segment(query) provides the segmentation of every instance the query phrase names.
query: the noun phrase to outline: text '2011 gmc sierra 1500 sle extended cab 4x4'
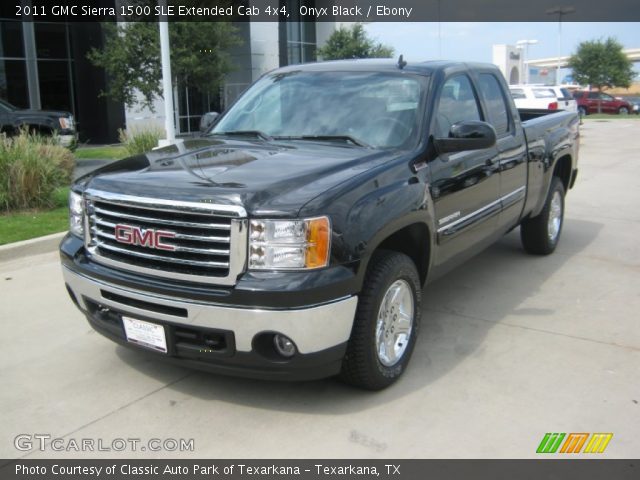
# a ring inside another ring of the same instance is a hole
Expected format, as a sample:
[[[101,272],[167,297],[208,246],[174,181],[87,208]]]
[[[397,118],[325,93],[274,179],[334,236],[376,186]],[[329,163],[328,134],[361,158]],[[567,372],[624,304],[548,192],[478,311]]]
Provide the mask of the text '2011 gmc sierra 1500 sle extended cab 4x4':
[[[422,287],[520,225],[524,249],[533,254],[550,254],[557,246],[563,223],[565,195],[577,175],[578,115],[571,112],[517,111],[501,72],[493,65],[446,62],[405,63],[388,60],[357,60],[289,66],[263,75],[202,136],[111,164],[77,180],[70,195],[70,232],[60,245],[64,278],[71,298],[98,332],[119,343],[183,365],[228,374],[269,379],[313,379],[337,375],[353,385],[375,390],[392,384],[406,369],[419,332]]]

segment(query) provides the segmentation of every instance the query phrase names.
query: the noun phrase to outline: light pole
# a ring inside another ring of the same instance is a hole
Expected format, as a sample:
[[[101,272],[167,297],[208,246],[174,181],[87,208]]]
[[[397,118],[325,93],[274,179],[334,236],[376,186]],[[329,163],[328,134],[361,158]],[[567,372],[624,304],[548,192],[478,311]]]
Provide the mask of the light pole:
[[[524,84],[528,84],[530,79],[529,72],[529,67],[528,63],[529,55],[529,46],[534,45],[538,43],[538,39],[528,39],[524,40],[518,40],[515,45],[519,47],[524,47],[524,55],[523,64],[525,67]]]
[[[561,51],[561,45],[562,23],[562,19],[563,15],[567,15],[575,12],[576,11],[575,7],[571,6],[558,6],[550,9],[546,10],[546,14],[551,15],[558,15],[558,36],[557,59],[556,84],[560,85]]]
[[[159,146],[165,146],[175,143],[175,129],[173,115],[173,95],[171,70],[170,61],[170,48],[169,39],[168,18],[163,15],[159,20],[160,41],[161,53],[162,79],[162,87],[164,103],[165,117],[165,134],[166,138],[159,141]],[[166,10],[166,0],[161,0],[157,3]]]

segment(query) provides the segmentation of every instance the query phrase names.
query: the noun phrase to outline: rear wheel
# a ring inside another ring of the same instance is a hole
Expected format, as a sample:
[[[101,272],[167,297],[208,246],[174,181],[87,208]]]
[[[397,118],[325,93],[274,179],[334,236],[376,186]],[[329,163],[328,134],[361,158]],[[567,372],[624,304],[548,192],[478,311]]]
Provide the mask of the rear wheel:
[[[528,253],[540,255],[546,255],[552,253],[555,249],[559,241],[563,223],[564,215],[564,201],[565,193],[564,186],[558,177],[553,177],[551,187],[543,209],[536,217],[530,218],[523,221],[521,225],[521,240],[524,248]]]
[[[343,381],[352,385],[371,390],[380,390],[392,384],[402,375],[410,359],[416,340],[421,312],[421,289],[418,273],[414,263],[408,256],[396,252],[378,251],[371,260],[359,301],[352,331],[340,376]]]

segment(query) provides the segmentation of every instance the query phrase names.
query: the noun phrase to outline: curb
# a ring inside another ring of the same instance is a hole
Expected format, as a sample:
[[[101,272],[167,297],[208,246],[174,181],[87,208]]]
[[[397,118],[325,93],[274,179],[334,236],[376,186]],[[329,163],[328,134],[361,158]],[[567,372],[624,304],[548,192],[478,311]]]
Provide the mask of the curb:
[[[65,231],[31,239],[12,243],[0,246],[0,262],[10,261],[28,256],[51,252],[57,249],[60,242],[67,232]]]

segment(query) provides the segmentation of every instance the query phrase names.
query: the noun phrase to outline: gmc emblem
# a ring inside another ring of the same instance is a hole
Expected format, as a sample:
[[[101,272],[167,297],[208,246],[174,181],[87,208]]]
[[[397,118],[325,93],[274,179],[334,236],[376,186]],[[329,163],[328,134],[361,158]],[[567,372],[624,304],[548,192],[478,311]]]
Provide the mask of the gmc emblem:
[[[176,237],[174,232],[150,229],[144,229],[139,227],[121,224],[115,225],[115,239],[121,243],[168,251],[174,251],[177,249],[174,245],[163,243],[163,239],[172,238]]]

